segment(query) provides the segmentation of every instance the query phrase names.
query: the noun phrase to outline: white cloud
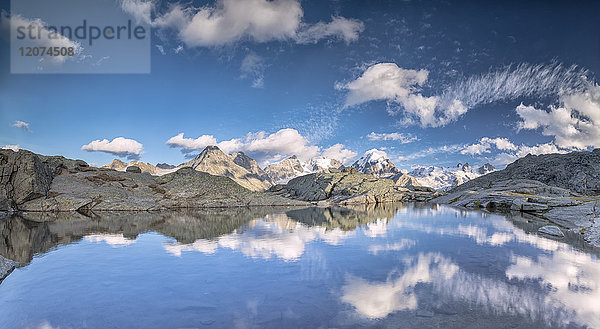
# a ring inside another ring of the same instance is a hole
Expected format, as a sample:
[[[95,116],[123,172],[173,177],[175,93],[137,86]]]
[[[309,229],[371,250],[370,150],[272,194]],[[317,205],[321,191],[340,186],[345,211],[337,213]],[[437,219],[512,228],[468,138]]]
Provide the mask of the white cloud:
[[[219,46],[236,42],[243,38],[247,38],[259,42],[265,42],[273,40],[284,40],[294,37],[303,15],[303,11],[299,2],[291,0],[277,0],[273,1],[259,0],[219,0],[215,7],[202,7],[193,15],[188,23],[180,32],[181,39],[190,47],[201,46]]]
[[[43,21],[39,19],[32,20],[18,15],[12,15],[9,18],[6,12],[2,11],[0,18],[2,29],[6,31],[11,31],[11,33],[16,33],[17,28],[22,26],[27,27],[32,26],[34,30],[40,31],[40,38],[32,39],[30,41],[34,46],[53,47],[57,47],[74,48],[74,56],[49,56],[47,61],[43,61],[53,64],[61,64],[68,60],[76,60],[80,59],[83,48],[79,42],[72,41],[59,33],[46,29],[47,24]],[[52,36],[50,39],[49,35]]]
[[[356,152],[346,149],[344,145],[338,143],[324,150],[321,155],[326,158],[333,159],[340,161],[342,164],[346,165],[350,163],[358,154]]]
[[[553,153],[564,153],[568,152],[564,150],[560,150],[557,146],[550,142],[550,143],[541,144],[530,146],[521,145],[518,150],[516,154],[519,157],[523,157],[529,154],[536,155],[548,154]]]
[[[490,152],[490,144],[477,143],[468,146],[464,149],[459,152],[462,154],[469,154],[473,155],[477,154],[488,153]]]
[[[566,68],[557,62],[546,65],[521,64],[516,66],[510,66],[485,74],[472,76],[449,85],[442,94],[427,96],[421,94],[421,90],[428,78],[428,70],[410,70],[401,68],[393,63],[380,63],[368,67],[358,79],[345,84],[337,84],[335,88],[348,91],[344,107],[352,106],[375,100],[387,100],[387,110],[390,115],[403,113],[404,117],[401,123],[407,125],[419,124],[423,127],[434,127],[443,126],[456,120],[476,106],[499,101],[513,100],[525,97],[556,97],[582,91],[587,84],[586,71],[573,66]]]
[[[308,27],[297,34],[296,39],[298,43],[316,43],[320,40],[329,38],[340,39],[347,43],[357,41],[360,33],[364,30],[364,25],[361,21],[354,19],[348,19],[343,17],[333,16],[332,21],[328,23],[320,22]]]
[[[126,157],[129,159],[138,159],[143,152],[143,145],[135,140],[121,137],[118,137],[110,141],[106,139],[100,140],[95,140],[86,145],[81,146],[82,150],[90,152],[103,152],[115,155],[121,157]]]
[[[20,150],[20,146],[18,145],[6,145],[2,147],[2,149],[7,150],[11,150],[15,152],[18,152]]]
[[[383,100],[406,99],[420,86],[424,84],[428,76],[428,70],[408,70],[400,68],[395,63],[380,63],[368,67],[358,79],[346,84],[338,84],[335,88],[348,90],[345,106],[351,106],[373,100]]]
[[[491,153],[490,148],[493,146],[500,150],[509,150],[514,151],[519,148],[506,138],[496,138],[482,137],[479,142],[467,146],[460,152],[461,154],[480,155],[484,153]]]
[[[519,105],[515,110],[522,120],[519,124],[519,128],[532,130],[541,129],[542,134],[546,136],[554,136],[556,145],[562,148],[573,149],[584,149],[590,147],[600,147],[600,86],[596,84],[590,84],[584,91],[561,95],[558,106],[549,106],[549,111],[537,109],[532,106]]]
[[[305,160],[316,156],[319,151],[319,147],[309,145],[308,140],[296,130],[287,128],[289,129],[282,129],[272,134],[268,134],[264,132],[260,132],[255,134],[249,134],[245,141],[244,149],[251,154],[256,154],[263,158],[271,159],[275,160],[291,154],[296,155],[301,159]]]
[[[131,15],[135,20],[137,24],[143,23],[144,24],[151,24],[151,12],[153,8],[153,4],[151,1],[135,0],[121,0],[121,7],[123,11]]]
[[[513,100],[523,97],[555,97],[563,93],[582,89],[586,84],[587,71],[580,69],[575,66],[565,67],[559,63],[531,65],[532,64],[523,63],[516,66],[512,65],[484,74],[471,76],[455,83],[445,90],[441,98],[448,100],[459,100],[466,108],[470,109],[478,105],[508,100]]]
[[[172,4],[167,12],[155,18],[152,23],[153,26],[159,28],[172,28],[177,30],[181,30],[189,23],[190,17],[192,14],[192,8],[186,8],[179,4]]]
[[[245,40],[249,40],[262,43],[272,41],[294,40],[298,43],[309,43],[318,41],[325,38],[342,40],[348,43],[357,40],[359,34],[364,28],[362,22],[341,17],[332,17],[332,21],[328,23],[321,22],[311,25],[302,21],[304,13],[299,0],[218,0],[214,6],[205,6],[200,8],[186,7],[179,4],[173,6],[164,14],[159,16],[153,23],[155,27],[175,29],[178,36],[188,47],[201,47],[222,46]]]
[[[466,145],[462,144],[445,145],[437,147],[431,147],[414,153],[399,157],[399,161],[407,161],[434,156],[441,154],[454,154],[458,153],[471,156],[480,155],[501,151],[501,153],[497,153],[492,163],[498,165],[504,165],[512,162],[519,158],[526,156],[528,154],[537,155],[553,153],[566,153],[567,151],[558,147],[552,142],[530,146],[524,145],[516,145],[507,138],[503,137],[492,138],[484,137],[475,143]]]
[[[497,151],[505,151],[497,154],[492,162],[498,165],[504,165],[512,162],[529,154],[536,155],[555,153],[566,153],[566,150],[560,148],[552,142],[544,143],[531,146],[523,145],[516,145],[507,138],[503,138],[499,137],[495,138],[483,137],[476,143],[464,146],[464,147],[460,152],[461,154],[476,155],[481,155],[485,153],[492,153],[493,147]]]
[[[182,153],[189,153],[204,149],[206,147],[212,145],[217,145],[217,141],[216,138],[210,135],[203,135],[195,139],[189,138],[185,138],[183,133],[179,133],[179,134],[171,138],[166,142],[170,147],[175,148],[181,148]]]
[[[429,72],[425,70],[413,70],[400,68],[395,63],[378,63],[367,68],[359,78],[346,84],[336,83],[336,89],[348,91],[344,107],[348,107],[375,100],[388,100],[388,113],[394,115],[399,112],[396,108],[398,104],[405,115],[403,124],[413,124],[418,123],[424,127],[430,126],[435,127],[444,125],[464,114],[467,110],[459,101],[455,100],[442,105],[438,96],[427,97],[420,94],[420,89],[427,80]]]
[[[418,138],[409,134],[395,133],[379,133],[371,132],[371,133],[367,135],[367,138],[372,141],[398,141],[402,144],[410,143],[418,140]]]
[[[239,138],[217,142],[216,138],[210,135],[204,135],[195,139],[189,138],[185,138],[183,132],[167,140],[168,145],[175,148],[181,148],[182,153],[187,154],[203,150],[206,146],[213,145],[217,145],[224,153],[230,153],[238,151],[242,151],[255,159],[263,166],[271,162],[280,160],[288,156],[295,155],[300,159],[304,161],[319,155],[321,152],[321,148],[310,144],[307,138],[303,136],[295,129],[287,128],[270,134],[264,131],[247,134],[245,138]],[[356,155],[356,153],[345,149],[342,144],[337,144],[325,150],[328,154],[343,162]]]
[[[252,88],[264,88],[264,66],[263,59],[259,56],[252,52],[243,59],[240,69],[242,73],[242,78],[247,78],[252,80]]]
[[[17,120],[14,124],[11,125],[14,127],[19,128],[25,131],[30,131],[30,124],[26,122]]]
[[[436,155],[439,154],[455,153],[463,150],[465,146],[461,144],[454,144],[450,145],[444,145],[436,147],[430,147],[414,153],[406,155],[401,157],[401,161],[405,161],[418,159]]]
[[[488,141],[496,145],[497,148],[501,150],[516,150],[517,146],[512,143],[512,142],[507,139],[509,138],[497,138],[491,139],[487,138]],[[484,140],[486,139],[485,137]]]
[[[526,156],[529,154],[533,155],[537,155],[559,153],[563,154],[568,152],[567,150],[561,149],[556,146],[552,141],[548,143],[540,144],[532,146],[528,146],[524,145],[519,146],[517,152],[513,153],[502,153],[498,154],[493,162],[496,164],[508,164],[518,159]]]

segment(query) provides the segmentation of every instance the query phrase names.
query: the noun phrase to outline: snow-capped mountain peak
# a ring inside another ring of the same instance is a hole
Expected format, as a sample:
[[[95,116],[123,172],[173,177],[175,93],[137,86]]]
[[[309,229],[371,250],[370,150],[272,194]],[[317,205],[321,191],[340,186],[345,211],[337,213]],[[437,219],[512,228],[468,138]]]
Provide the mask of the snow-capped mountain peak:
[[[475,178],[496,170],[491,164],[487,163],[478,168],[473,168],[467,163],[463,164],[459,163],[454,167],[424,166],[416,166],[412,168],[413,170],[409,172],[409,175],[415,177],[420,184],[424,186],[428,186],[438,190],[446,190],[455,187]]]
[[[333,168],[337,169],[343,166],[339,161],[321,156],[319,156],[302,163],[303,168],[305,169],[304,171],[312,172],[316,172],[323,171]]]
[[[264,170],[274,183],[281,184],[285,184],[290,180],[296,177],[317,172],[326,172],[332,168],[337,169],[343,166],[338,160],[321,157],[316,157],[304,162],[300,161],[296,156],[291,156],[277,163],[267,166]]]
[[[392,162],[389,158],[385,152],[377,149],[373,149],[366,151],[364,155],[351,166],[355,168],[361,173],[370,174],[381,177],[382,176],[394,175],[400,172]]]

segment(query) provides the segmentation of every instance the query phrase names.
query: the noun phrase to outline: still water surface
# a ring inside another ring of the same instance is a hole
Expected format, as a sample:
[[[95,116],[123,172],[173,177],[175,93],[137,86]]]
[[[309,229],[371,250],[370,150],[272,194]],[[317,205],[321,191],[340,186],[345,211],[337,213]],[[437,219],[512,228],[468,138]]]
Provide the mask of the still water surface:
[[[0,284],[0,328],[68,329],[73,328],[444,328],[477,328],[600,327],[600,262],[597,251],[572,235],[560,240],[536,234],[537,228],[545,223],[532,218],[460,210],[445,206],[412,204],[357,210],[316,208],[287,210],[267,208],[223,211],[146,214],[110,214],[97,218],[60,218],[46,223],[18,217],[0,220],[0,255],[23,264]]]

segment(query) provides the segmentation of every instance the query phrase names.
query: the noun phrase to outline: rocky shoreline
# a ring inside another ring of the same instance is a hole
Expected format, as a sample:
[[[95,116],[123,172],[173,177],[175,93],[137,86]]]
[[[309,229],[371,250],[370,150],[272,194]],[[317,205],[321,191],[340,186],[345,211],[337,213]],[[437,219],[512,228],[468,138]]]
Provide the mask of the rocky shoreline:
[[[151,231],[173,238],[179,244],[190,244],[199,239],[213,239],[232,232],[258,218],[268,217],[275,218],[279,215],[310,226],[318,226],[328,230],[337,230],[348,231],[381,218],[393,218],[398,205],[389,204],[376,207],[366,205],[350,207],[251,207],[243,208],[239,207],[200,209],[182,209],[171,211],[104,211],[95,213],[91,216],[76,212],[19,212],[7,220],[0,220],[0,260],[0,283],[16,268],[27,266],[35,255],[43,254],[61,245],[67,245],[82,240],[86,236],[98,235],[108,237],[117,237],[119,241],[136,239],[138,235]]]
[[[532,214],[562,228],[582,234],[585,240],[596,246],[600,246],[600,220],[596,220],[600,212],[597,208],[600,196],[588,193],[576,184],[582,175],[595,184],[600,176],[589,163],[600,162],[600,152],[575,152],[565,155],[538,156],[529,156],[518,160],[505,169],[476,178],[447,192],[434,192],[430,188],[419,186],[399,186],[393,179],[381,178],[357,172],[355,168],[331,169],[327,172],[318,172],[294,178],[284,185],[275,185],[265,192],[251,191],[228,177],[218,176],[186,167],[162,176],[155,176],[135,170],[117,171],[112,169],[90,167],[84,161],[67,159],[59,156],[45,156],[26,151],[0,150],[0,216],[18,212],[44,213],[75,212],[90,216],[95,212],[112,211],[153,211],[183,209],[230,208],[260,206],[274,206],[293,207],[377,204],[400,202],[431,202],[467,208],[501,212],[514,211]],[[585,170],[556,171],[578,161]],[[555,164],[550,168],[541,166],[549,161]],[[551,227],[548,232],[557,232]]]
[[[423,201],[430,199],[430,191],[415,191],[395,186],[391,179],[379,179],[355,171],[311,174],[294,179],[285,186],[276,187],[266,192],[252,191],[241,186],[229,177],[217,176],[187,167],[162,176],[155,176],[135,170],[117,171],[112,169],[91,167],[81,160],[73,160],[57,156],[45,156],[22,150],[16,152],[9,150],[0,150],[0,212],[8,213],[21,212],[64,212],[73,211],[85,213],[99,211],[147,211],[177,209],[264,206],[296,206],[379,203],[414,200]]]
[[[570,194],[568,190],[548,186],[536,181],[520,180],[495,182],[490,188],[480,189],[469,189],[452,191],[446,195],[435,198],[430,202],[471,209],[481,209],[493,212],[518,212],[527,213],[548,221],[549,224],[555,225],[563,229],[582,234],[585,240],[595,246],[600,247],[600,208],[598,208],[600,198]],[[552,235],[561,235],[557,233]]]
[[[600,248],[600,197],[596,190],[600,182],[600,149],[589,152],[574,152],[567,154],[554,154],[535,156],[529,155],[510,164],[504,169],[474,179],[451,190],[448,194],[436,197],[430,202],[472,209],[476,208],[499,212],[518,212],[529,213],[547,221],[557,228],[548,228],[540,233],[561,235],[556,230],[559,226],[563,231],[571,231],[581,234],[588,243]]]

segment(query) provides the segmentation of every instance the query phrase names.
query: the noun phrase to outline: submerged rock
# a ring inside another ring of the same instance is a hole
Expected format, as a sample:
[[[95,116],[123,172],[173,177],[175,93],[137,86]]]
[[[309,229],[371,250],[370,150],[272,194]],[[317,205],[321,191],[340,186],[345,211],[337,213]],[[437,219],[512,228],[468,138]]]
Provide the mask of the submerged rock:
[[[2,282],[15,268],[19,266],[19,263],[9,259],[5,258],[2,256],[0,256],[0,282]]]
[[[564,233],[556,226],[552,225],[547,225],[538,229],[538,232],[554,236],[559,237],[564,237]]]

